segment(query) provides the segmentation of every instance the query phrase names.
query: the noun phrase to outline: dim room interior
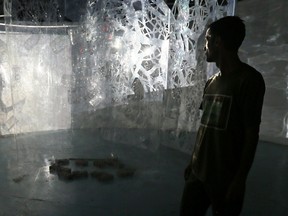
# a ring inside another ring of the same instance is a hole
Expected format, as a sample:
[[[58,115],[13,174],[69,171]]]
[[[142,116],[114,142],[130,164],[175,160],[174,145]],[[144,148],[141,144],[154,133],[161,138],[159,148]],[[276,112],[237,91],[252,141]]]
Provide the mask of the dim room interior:
[[[203,51],[205,30],[209,23],[224,16],[239,15],[246,23],[246,37],[239,51],[241,59],[254,67],[262,73],[266,84],[266,91],[263,108],[259,142],[254,163],[248,177],[242,216],[286,216],[288,211],[288,59],[288,1],[282,0],[87,0],[0,0],[0,6],[0,203],[0,215],[6,216],[91,216],[178,216],[184,181],[184,170],[190,158],[200,117],[199,107],[205,82],[216,70],[215,64],[206,62]],[[61,169],[54,169],[54,164],[61,164]]]

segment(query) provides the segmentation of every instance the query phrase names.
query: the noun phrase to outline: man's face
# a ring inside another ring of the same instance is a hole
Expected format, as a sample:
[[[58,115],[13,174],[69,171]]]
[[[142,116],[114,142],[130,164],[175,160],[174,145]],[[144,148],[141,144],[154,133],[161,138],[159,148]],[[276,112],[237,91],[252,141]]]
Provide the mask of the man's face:
[[[206,61],[209,62],[215,62],[217,55],[217,51],[215,42],[216,40],[215,41],[215,36],[212,35],[210,30],[209,28],[206,32],[205,39],[205,45],[204,49],[206,57]]]

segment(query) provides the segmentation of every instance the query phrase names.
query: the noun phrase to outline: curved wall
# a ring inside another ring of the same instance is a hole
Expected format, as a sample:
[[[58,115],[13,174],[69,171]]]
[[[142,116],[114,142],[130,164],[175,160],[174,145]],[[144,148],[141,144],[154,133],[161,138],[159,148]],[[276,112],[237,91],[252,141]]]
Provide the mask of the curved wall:
[[[262,73],[266,84],[266,91],[262,116],[261,133],[261,139],[279,143],[288,144],[287,137],[288,139],[288,30],[287,26],[288,16],[288,2],[285,0],[280,1],[264,0],[246,0],[238,2],[236,9],[235,15],[239,15],[246,22],[246,38],[241,48],[240,53],[242,59],[253,66]]]

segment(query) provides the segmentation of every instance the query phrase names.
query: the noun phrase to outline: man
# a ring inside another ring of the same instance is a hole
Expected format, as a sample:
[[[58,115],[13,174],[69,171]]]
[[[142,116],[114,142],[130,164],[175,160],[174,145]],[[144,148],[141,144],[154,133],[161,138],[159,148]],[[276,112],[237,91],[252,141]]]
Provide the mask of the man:
[[[191,161],[185,171],[185,185],[182,198],[180,216],[204,216],[211,204],[213,215],[226,216],[239,216],[241,211],[244,197],[246,179],[254,158],[257,145],[263,100],[265,89],[265,84],[262,75],[252,67],[242,62],[238,56],[238,50],[245,36],[245,26],[242,20],[236,16],[227,16],[216,21],[210,24],[206,32],[205,41],[205,51],[207,62],[215,62],[220,71],[212,76],[207,82],[204,89],[203,100],[200,107],[202,111],[201,123],[197,135]]]

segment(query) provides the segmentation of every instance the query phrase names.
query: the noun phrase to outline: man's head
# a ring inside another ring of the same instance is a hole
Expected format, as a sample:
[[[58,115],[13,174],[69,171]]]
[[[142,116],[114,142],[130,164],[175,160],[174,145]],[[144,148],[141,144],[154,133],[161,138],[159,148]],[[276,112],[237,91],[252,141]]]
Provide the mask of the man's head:
[[[245,37],[245,25],[243,22],[243,20],[236,16],[226,16],[210,24],[208,27],[205,38],[206,41],[205,46],[205,50],[208,63],[216,60],[218,53],[220,44],[225,49],[231,52],[237,52],[243,41]]]

